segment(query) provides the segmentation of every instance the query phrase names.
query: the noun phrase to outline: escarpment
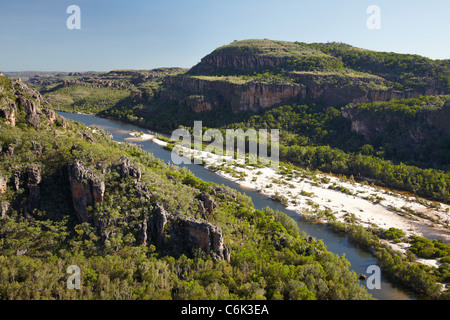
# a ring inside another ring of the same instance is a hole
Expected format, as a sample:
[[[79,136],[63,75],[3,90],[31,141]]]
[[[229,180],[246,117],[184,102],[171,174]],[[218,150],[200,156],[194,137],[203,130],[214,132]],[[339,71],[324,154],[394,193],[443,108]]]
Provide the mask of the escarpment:
[[[281,66],[287,62],[289,57],[279,57],[265,56],[249,53],[236,54],[235,52],[220,52],[220,54],[213,53],[208,55],[201,59],[201,62],[188,71],[191,74],[209,74],[218,72],[224,70],[235,70],[240,71],[259,70],[269,68],[273,68]]]
[[[392,100],[385,102],[376,102],[350,105],[341,109],[342,116],[346,119],[352,131],[362,136],[367,144],[376,147],[382,146],[382,152],[387,156],[402,161],[411,161],[417,166],[430,165],[446,167],[449,162],[448,144],[450,135],[450,98],[447,94],[443,96],[426,96],[410,99]]]
[[[422,95],[440,95],[450,93],[450,72],[447,64],[441,61],[411,55],[371,51],[339,43],[311,44],[263,39],[251,39],[232,42],[218,48],[202,58],[200,62],[188,70],[175,68],[115,71],[81,76],[71,80],[54,77],[50,83],[68,90],[73,102],[60,110],[84,109],[90,112],[97,109],[100,114],[142,124],[147,122],[152,129],[164,130],[183,123],[183,119],[201,113],[210,115],[247,112],[260,112],[273,107],[292,104],[318,105],[328,107],[340,108],[350,103],[364,103],[397,99],[416,98]],[[97,88],[122,91],[123,99],[117,100],[112,108],[99,99],[88,105],[76,94],[78,86],[85,86],[94,96]],[[166,113],[169,109],[175,115],[169,119]],[[48,93],[47,99],[54,99],[54,93]],[[126,112],[123,106],[128,103]],[[12,111],[7,110],[8,117]]]
[[[383,59],[390,58],[383,53],[368,53],[374,56],[357,56],[362,52],[350,46],[344,48],[345,57],[329,48],[333,44],[321,45],[265,40],[245,40],[235,42],[217,49],[206,56],[185,74],[167,76],[163,81],[165,87],[160,92],[158,96],[185,105],[196,113],[218,109],[228,109],[235,113],[246,111],[258,112],[264,109],[289,103],[314,103],[337,107],[342,107],[350,103],[363,103],[395,99],[416,98],[422,95],[434,95],[447,94],[450,90],[440,80],[419,72],[415,75],[407,70],[393,71],[386,67]],[[397,60],[401,61],[410,58],[398,54]],[[354,56],[353,60],[348,60],[347,55]],[[373,60],[378,62],[371,64],[366,60]],[[442,68],[436,64],[436,72]]]
[[[306,98],[307,94],[306,87],[298,84],[282,83],[278,84],[258,83],[252,83],[240,84],[219,80],[206,80],[193,77],[180,76],[178,77],[169,77],[165,78],[165,83],[173,87],[182,94],[182,99],[178,95],[174,95],[172,91],[168,90],[161,93],[161,97],[187,104],[194,112],[210,111],[217,108],[226,107],[231,108],[232,112],[251,111],[255,112],[279,104],[285,103],[294,100],[300,101]]]
[[[174,76],[166,77],[164,81],[167,86],[174,90],[164,90],[160,92],[160,97],[188,106],[193,112],[197,113],[222,108],[226,108],[235,113],[246,111],[258,112],[268,108],[288,103],[304,103],[313,102],[327,105],[342,106],[351,103],[358,103],[378,101],[387,101],[393,99],[414,98],[422,95],[426,92],[412,90],[406,91],[398,91],[391,88],[376,88],[376,83],[358,78],[351,78],[336,76],[303,74],[295,76],[295,82],[268,83],[253,81],[242,83],[234,83],[223,78],[205,77],[201,78],[193,76]],[[443,94],[440,89],[428,89],[428,94]]]
[[[368,141],[378,135],[385,135],[389,131],[394,131],[406,141],[410,141],[417,144],[426,141],[430,141],[433,137],[446,136],[450,135],[450,100],[446,100],[440,108],[432,109],[425,107],[414,110],[412,115],[395,111],[387,108],[380,111],[375,108],[369,109],[360,108],[359,105],[351,105],[341,110],[342,116],[350,121],[352,130],[361,135]],[[403,102],[409,100],[399,100]]]

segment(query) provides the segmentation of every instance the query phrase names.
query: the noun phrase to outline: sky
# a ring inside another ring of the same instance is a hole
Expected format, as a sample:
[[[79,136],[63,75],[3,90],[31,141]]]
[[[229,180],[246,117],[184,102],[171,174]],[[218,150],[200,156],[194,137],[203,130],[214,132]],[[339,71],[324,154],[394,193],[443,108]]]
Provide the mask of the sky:
[[[0,71],[107,71],[121,69],[149,69],[161,67],[177,67],[190,68],[216,48],[236,40],[253,39],[266,39],[307,42],[343,42],[358,47],[379,51],[417,54],[434,59],[450,59],[450,0],[444,0],[315,0],[120,0],[0,0]],[[77,5],[80,9],[80,29],[69,29],[66,24],[73,12],[67,13],[67,7]],[[371,4],[379,7],[379,29],[368,28],[367,21],[373,18],[374,12],[366,12]]]

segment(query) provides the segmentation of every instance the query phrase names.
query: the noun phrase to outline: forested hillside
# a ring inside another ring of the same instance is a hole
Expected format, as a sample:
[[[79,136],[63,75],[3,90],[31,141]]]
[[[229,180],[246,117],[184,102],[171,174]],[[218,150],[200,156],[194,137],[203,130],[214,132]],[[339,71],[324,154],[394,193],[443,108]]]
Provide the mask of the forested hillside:
[[[107,133],[65,119],[55,114],[52,107],[39,93],[20,82],[1,76],[0,81],[0,191],[1,212],[0,227],[0,299],[365,299],[370,298],[345,259],[329,252],[323,243],[300,233],[295,222],[280,212],[255,210],[249,198],[228,188],[199,180],[187,170],[165,164],[134,145],[114,143]],[[67,268],[72,265],[79,266],[81,271],[81,290],[67,289]]]

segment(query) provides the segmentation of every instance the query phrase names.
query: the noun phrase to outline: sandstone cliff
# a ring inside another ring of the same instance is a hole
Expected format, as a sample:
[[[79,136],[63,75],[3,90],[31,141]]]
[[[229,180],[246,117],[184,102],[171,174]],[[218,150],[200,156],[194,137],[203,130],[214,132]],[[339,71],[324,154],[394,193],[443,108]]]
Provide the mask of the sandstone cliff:
[[[181,76],[177,77],[168,77],[164,80],[166,84],[182,92],[182,97],[173,95],[171,91],[167,90],[162,92],[162,97],[181,102],[186,104],[195,112],[207,111],[216,108],[227,106],[234,112],[249,111],[247,110],[256,111],[293,100],[299,101],[306,98],[306,90],[305,86],[297,84],[279,84],[257,83],[238,84],[225,81],[220,81],[205,80],[194,77]]]
[[[164,80],[167,90],[162,90],[161,96],[187,106],[196,113],[221,108],[229,109],[233,112],[250,111],[257,112],[263,109],[288,103],[317,103],[338,107],[351,103],[379,101],[417,97],[421,95],[435,95],[449,93],[449,88],[441,83],[439,78],[420,73],[414,74],[415,70],[421,68],[412,66],[409,70],[406,63],[398,70],[390,70],[386,63],[393,58],[382,53],[359,57],[353,53],[362,51],[348,45],[345,50],[353,59],[342,58],[342,52],[337,53],[329,49],[333,44],[320,45],[268,40],[264,39],[237,41],[219,48],[206,56],[196,65],[185,74],[177,76],[168,76]],[[431,68],[436,69],[436,73],[449,74],[438,64],[427,60]],[[399,54],[394,58],[400,61],[410,61],[408,56]]]
[[[365,79],[337,76],[305,74],[296,76],[296,83],[268,83],[260,82],[234,83],[229,81],[186,76],[169,77],[165,78],[165,84],[175,90],[166,90],[161,92],[161,97],[186,105],[196,113],[221,108],[228,108],[235,113],[245,111],[257,112],[271,107],[289,103],[303,103],[314,102],[332,106],[343,106],[349,103],[356,103],[378,101],[387,101],[393,99],[413,98],[426,94],[442,94],[443,92],[439,90],[428,89],[424,91],[398,91],[388,88],[371,88],[375,83]]]
[[[283,65],[288,61],[289,57],[281,57],[265,56],[256,54],[248,53],[237,54],[236,52],[220,52],[220,55],[214,52],[201,59],[201,62],[190,70],[188,74],[212,74],[224,70],[242,71],[257,70],[271,68],[275,68]]]
[[[74,209],[78,219],[82,222],[92,221],[92,218],[88,214],[88,207],[102,202],[105,190],[105,185],[101,177],[97,176],[91,172],[79,161],[75,161],[68,166],[69,180]]]

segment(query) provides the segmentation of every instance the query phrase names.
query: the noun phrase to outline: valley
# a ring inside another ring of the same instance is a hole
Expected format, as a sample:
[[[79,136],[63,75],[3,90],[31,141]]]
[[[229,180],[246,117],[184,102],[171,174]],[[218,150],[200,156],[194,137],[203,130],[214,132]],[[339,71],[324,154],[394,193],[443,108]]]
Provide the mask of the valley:
[[[166,137],[176,129],[183,128],[192,133],[194,121],[202,120],[204,129],[216,129],[223,133],[228,129],[280,129],[280,166],[278,170],[242,161],[227,163],[207,152],[192,153],[186,148],[183,156],[200,158],[205,169],[240,186],[280,203],[287,210],[312,223],[325,225],[370,253],[392,281],[426,298],[447,299],[450,276],[450,140],[448,128],[450,97],[450,67],[447,60],[434,60],[415,55],[371,51],[340,43],[306,43],[254,39],[233,42],[216,49],[191,68],[161,68],[150,70],[116,70],[108,72],[24,73],[22,83],[20,73],[1,75],[0,106],[2,149],[1,167],[2,213],[0,236],[4,249],[2,257],[8,270],[16,270],[21,263],[43,263],[54,280],[58,273],[50,267],[50,261],[58,261],[60,270],[65,261],[76,261],[87,268],[86,292],[64,293],[60,286],[51,286],[46,296],[79,298],[110,297],[113,291],[105,291],[110,280],[126,299],[143,298],[203,299],[210,295],[220,299],[365,299],[369,296],[344,258],[328,252],[323,242],[301,234],[293,217],[269,208],[255,209],[249,197],[224,187],[203,181],[187,170],[156,158],[138,145],[150,142],[171,151],[177,142]],[[158,132],[140,133],[124,130],[124,143],[116,143],[108,132],[60,117],[55,111],[94,115],[113,121],[117,120]],[[9,280],[17,271],[8,271],[0,281],[0,293],[14,299],[35,295],[20,286],[12,291]],[[128,263],[130,267],[119,276],[101,267],[96,259],[111,259],[118,255],[117,266]],[[33,243],[44,241],[47,228],[50,241],[43,254]],[[37,228],[34,241],[22,228]],[[154,280],[155,267],[164,278]],[[318,263],[325,272],[314,270]]]

